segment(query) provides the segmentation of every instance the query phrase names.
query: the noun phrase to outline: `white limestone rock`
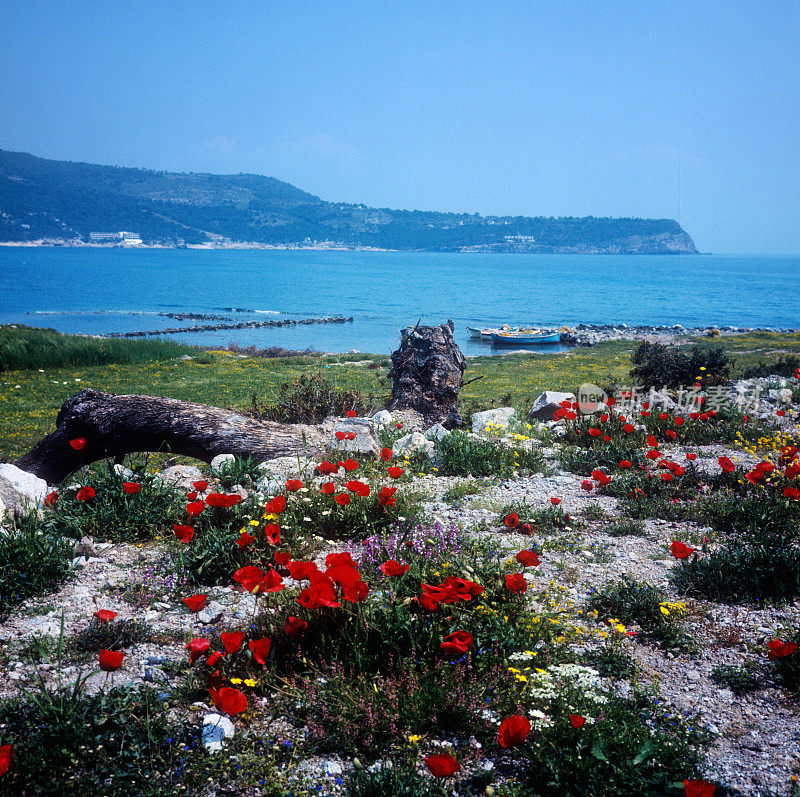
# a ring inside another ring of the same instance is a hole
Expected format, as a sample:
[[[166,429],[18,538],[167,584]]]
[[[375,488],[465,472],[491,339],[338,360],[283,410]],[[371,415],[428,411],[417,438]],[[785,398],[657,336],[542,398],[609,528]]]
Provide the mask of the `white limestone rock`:
[[[472,432],[476,434],[483,433],[491,425],[496,427],[507,428],[510,422],[515,416],[517,411],[512,407],[504,407],[476,413],[472,416]]]

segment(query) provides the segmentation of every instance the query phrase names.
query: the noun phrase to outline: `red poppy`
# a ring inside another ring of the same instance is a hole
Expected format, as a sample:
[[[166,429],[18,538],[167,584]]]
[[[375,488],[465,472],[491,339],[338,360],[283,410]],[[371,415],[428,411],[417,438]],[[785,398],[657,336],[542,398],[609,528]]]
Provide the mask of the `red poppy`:
[[[727,457],[723,456],[718,458],[718,463],[722,469],[726,472],[732,472],[735,468],[734,463]]]
[[[292,578],[299,581],[306,579],[310,580],[312,576],[316,576],[319,571],[315,562],[299,561],[294,561],[287,564],[288,569]]]
[[[333,482],[329,482],[322,485],[320,489],[321,493],[329,495],[335,491],[335,485]]]
[[[602,423],[606,423],[609,419],[609,415],[604,413],[600,415],[600,420]]]
[[[650,405],[650,403],[645,401],[645,402],[642,403],[642,408],[646,410],[649,409]]]
[[[337,465],[327,461],[323,461],[317,466],[319,471],[323,475],[329,475],[338,471]]]
[[[308,623],[304,620],[296,617],[290,616],[285,623],[284,630],[287,636],[294,639],[302,633],[308,628]]]
[[[783,493],[784,497],[792,499],[800,499],[800,488],[792,487],[788,486],[784,488]]]
[[[646,418],[650,416],[650,412],[648,411],[643,410],[641,411],[640,412],[640,416],[644,418]]]
[[[257,640],[252,640],[248,642],[248,646],[255,661],[264,666],[268,657],[271,645],[271,640],[268,636]]]
[[[697,458],[697,454],[692,452],[688,452],[690,453],[686,453],[686,460],[691,461],[695,461]]]
[[[674,418],[674,424],[677,426],[681,426],[685,423],[685,419],[679,416]]]
[[[604,441],[607,442],[611,442],[611,437],[607,434],[603,436]]]
[[[672,430],[666,430],[666,435],[671,439],[675,439],[677,436],[676,432]]]
[[[686,468],[675,465],[670,467],[671,471],[677,476],[681,476],[685,474]]]
[[[716,787],[713,783],[703,780],[695,780],[691,781],[684,779],[684,789],[685,797],[713,797]]]
[[[192,483],[192,485],[197,491],[201,492],[205,492],[209,485],[208,481],[204,480],[200,480]]]
[[[370,487],[365,483],[358,480],[352,480],[345,483],[345,488],[361,497],[367,497],[370,493]]]
[[[174,524],[174,535],[181,543],[189,543],[193,537],[194,531],[193,526]]]
[[[600,429],[594,428],[590,428],[588,431],[589,435],[593,437],[599,437],[602,433]]]
[[[671,481],[673,477],[671,473],[663,473],[665,474],[661,474],[661,479],[665,482],[669,482]]]
[[[80,488],[76,494],[76,499],[80,501],[89,501],[95,498],[96,493],[93,487],[89,486],[85,486]]]
[[[768,647],[769,651],[768,656],[768,660],[775,660],[780,658],[784,658],[794,653],[798,650],[798,644],[792,641],[782,641],[777,638],[776,639],[768,642]]]
[[[393,455],[392,448],[384,447],[380,453],[380,458],[385,461],[390,461]]]
[[[383,486],[379,492],[378,497],[378,503],[382,506],[395,506],[395,501],[394,494],[398,491],[396,487]]]
[[[699,415],[699,413],[697,412],[690,412],[689,415],[690,419],[694,420],[698,419]]]
[[[343,431],[335,431],[335,436],[337,440],[341,441],[345,440],[347,434]]]
[[[221,632],[220,637],[222,643],[227,653],[232,654],[236,653],[240,649],[244,639],[244,633],[240,631],[235,631],[233,632]]]
[[[658,445],[657,439],[652,435],[648,435],[646,439],[647,445],[648,445],[652,448],[656,448]]]
[[[105,609],[101,609],[93,613],[93,615],[99,622],[104,624],[109,622],[114,619],[117,615],[117,613],[110,610]]]
[[[628,423],[627,423],[623,425],[623,430],[627,433],[631,433],[635,430],[634,426]]]
[[[114,651],[103,649],[99,651],[98,656],[99,665],[101,669],[107,672],[112,672],[117,670],[121,667],[124,656],[124,651]]]
[[[503,519],[505,525],[510,528],[516,528],[519,524],[519,518],[517,514],[512,512],[506,515]]]
[[[217,665],[219,661],[225,657],[225,653],[221,651],[215,651],[207,657],[206,662],[207,665],[212,668]]]
[[[197,500],[198,496],[198,492],[196,491],[192,491],[187,493],[186,497],[187,501],[191,502]]]
[[[289,551],[277,552],[277,550],[274,554],[274,559],[277,565],[285,567],[291,560],[291,554]]]
[[[265,506],[265,514],[279,514],[285,511],[287,504],[285,496],[281,495],[277,495],[268,501]]]
[[[570,722],[575,729],[581,729],[584,725],[586,721],[584,717],[580,715],[574,714],[570,714]]]
[[[582,489],[588,492],[590,492],[593,490],[594,486],[593,482],[589,480],[584,480],[581,484]]]
[[[280,527],[276,524],[265,524],[264,530],[267,543],[273,546],[279,545],[281,541],[280,534]]]
[[[647,452],[646,454],[646,458],[653,460],[657,459],[662,456],[660,451],[655,449]]]
[[[302,607],[309,609],[314,609],[322,607],[338,608],[342,605],[336,600],[335,592],[332,583],[328,580],[316,582],[307,588],[301,591],[296,600]]]
[[[355,470],[359,468],[359,464],[355,459],[349,458],[344,461],[343,466],[346,471],[350,472]]]
[[[527,589],[527,583],[522,574],[518,573],[506,575],[505,580],[506,586],[511,592],[518,593],[525,592]]]
[[[686,559],[694,553],[694,549],[679,541],[673,541],[670,547],[671,554],[678,559]]]
[[[503,720],[500,726],[498,734],[498,744],[505,749],[518,746],[524,742],[531,730],[531,725],[528,719],[521,715],[512,715]]]
[[[69,445],[76,451],[79,451],[85,448],[87,442],[84,437],[79,437],[69,441]]]
[[[129,495],[138,493],[141,489],[141,485],[137,483],[133,482],[123,482],[123,488],[124,492]]]
[[[45,506],[50,506],[55,505],[57,501],[59,496],[56,490],[48,494],[45,498],[43,502]]]
[[[569,411],[565,413],[565,416],[567,420],[574,420],[577,418],[577,414],[575,412]]]
[[[460,655],[466,654],[473,641],[473,636],[466,631],[460,630],[452,633],[444,637],[443,641],[440,646],[445,653]]]
[[[216,708],[225,714],[232,715],[238,714],[244,712],[247,707],[247,700],[245,694],[238,690],[230,687],[222,687],[218,689],[214,688],[209,689],[209,693]]]
[[[237,570],[233,575],[233,580],[242,585],[245,590],[252,592],[263,579],[265,575],[263,570],[252,565],[247,565]]]
[[[609,407],[615,406],[616,400],[614,396],[610,396],[606,399],[605,404]]]
[[[205,501],[207,505],[216,508],[229,508],[239,503],[242,499],[241,495],[233,494],[209,493],[206,497]]]
[[[349,410],[346,412],[346,416],[349,417],[356,417],[357,415],[356,411],[354,410]]]
[[[194,638],[185,646],[190,655],[191,664],[195,662],[205,653],[210,649],[210,645],[209,640],[202,638]]]
[[[181,599],[182,601],[192,613],[196,613],[203,609],[207,599],[207,595],[203,594],[198,594]]]
[[[303,481],[296,479],[290,479],[286,481],[286,489],[291,492],[296,492],[300,490],[303,486]]]
[[[334,499],[339,505],[343,506],[347,506],[350,502],[350,496],[345,493],[340,493]]]
[[[424,759],[425,765],[434,777],[441,778],[452,776],[456,772],[460,771],[461,767],[457,760],[451,754],[438,754],[429,756]]]
[[[621,460],[619,463],[619,468],[622,469],[627,469],[631,468],[632,464],[630,461],[626,460]]]
[[[350,552],[335,552],[327,555],[325,561],[326,567],[333,567],[343,565],[353,569],[357,569],[357,563],[354,561]]]
[[[242,532],[237,541],[237,546],[241,549],[249,545],[255,541],[255,538],[246,532]]]
[[[409,565],[403,565],[394,560],[389,560],[381,565],[380,566],[380,570],[388,577],[396,577],[404,575],[409,570]]]
[[[203,512],[205,508],[205,503],[201,500],[197,500],[199,501],[194,501],[188,504],[186,508],[187,514],[191,517],[196,516]]]
[[[401,468],[396,466],[391,466],[387,468],[387,472],[389,476],[395,479],[399,478],[403,475],[405,471]]]
[[[785,411],[781,409],[776,411],[776,415],[780,417],[784,417],[785,415]]]
[[[11,744],[7,744],[0,746],[0,776],[4,775],[9,771],[11,762],[12,750]]]
[[[515,555],[515,560],[525,567],[535,566],[539,566],[540,562],[538,554],[529,550],[522,550]]]

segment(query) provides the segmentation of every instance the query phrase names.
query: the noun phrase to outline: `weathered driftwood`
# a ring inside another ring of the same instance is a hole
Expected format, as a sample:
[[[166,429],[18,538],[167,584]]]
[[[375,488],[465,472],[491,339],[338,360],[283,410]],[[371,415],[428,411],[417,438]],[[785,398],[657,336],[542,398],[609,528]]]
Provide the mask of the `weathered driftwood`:
[[[463,383],[463,374],[466,368],[466,361],[453,337],[453,321],[436,326],[418,326],[402,329],[401,347],[392,354],[392,364],[389,374],[393,379],[392,397],[389,409],[411,409],[420,412],[428,423],[442,423],[449,429],[461,424],[461,419],[458,413],[458,396]]]
[[[19,468],[35,474],[50,484],[57,484],[84,465],[103,458],[120,458],[130,452],[162,452],[193,457],[208,462],[217,454],[228,453],[243,457],[248,456],[261,461],[306,450],[314,451],[322,441],[321,434],[306,427],[255,420],[224,409],[166,398],[137,395],[114,395],[88,389],[65,401],[58,415],[55,430],[15,463]],[[69,441],[84,437],[86,446],[75,452]]]

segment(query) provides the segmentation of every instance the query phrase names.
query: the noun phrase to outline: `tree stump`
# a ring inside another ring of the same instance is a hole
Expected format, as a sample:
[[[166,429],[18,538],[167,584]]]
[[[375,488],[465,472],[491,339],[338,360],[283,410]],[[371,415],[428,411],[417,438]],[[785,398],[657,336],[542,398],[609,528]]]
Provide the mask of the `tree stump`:
[[[466,361],[453,337],[453,323],[451,319],[446,325],[407,327],[401,331],[401,346],[391,355],[392,364],[389,374],[393,379],[392,398],[388,409],[413,409],[422,414],[428,424],[442,423],[446,428],[453,428],[462,424],[458,409],[458,396],[463,383],[463,374],[466,368]]]
[[[100,459],[112,457],[119,458],[130,452],[164,452],[192,457],[208,462],[218,454],[229,453],[262,461],[277,457],[321,448],[323,433],[309,427],[256,420],[225,409],[166,398],[137,395],[114,395],[88,389],[65,401],[58,415],[55,429],[14,464],[52,484],[59,483],[83,466]],[[75,451],[69,442],[78,438],[86,439],[85,447]]]

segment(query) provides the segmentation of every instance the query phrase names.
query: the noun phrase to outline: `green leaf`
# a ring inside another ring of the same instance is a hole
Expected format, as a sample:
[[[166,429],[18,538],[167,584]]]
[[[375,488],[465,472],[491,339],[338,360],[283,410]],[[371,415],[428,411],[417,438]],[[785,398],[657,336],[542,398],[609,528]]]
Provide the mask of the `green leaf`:
[[[595,744],[590,751],[592,755],[599,760],[610,763],[609,760],[602,749],[599,744]]]

